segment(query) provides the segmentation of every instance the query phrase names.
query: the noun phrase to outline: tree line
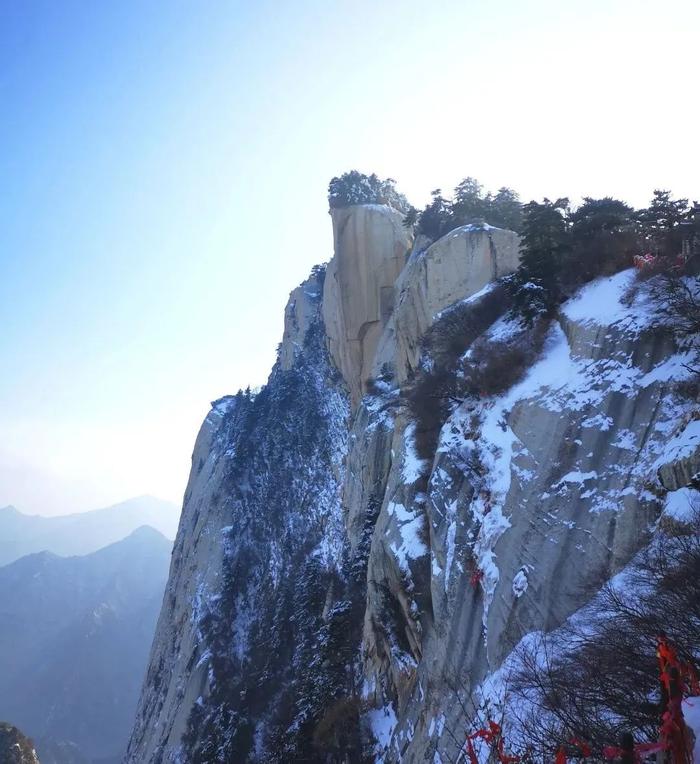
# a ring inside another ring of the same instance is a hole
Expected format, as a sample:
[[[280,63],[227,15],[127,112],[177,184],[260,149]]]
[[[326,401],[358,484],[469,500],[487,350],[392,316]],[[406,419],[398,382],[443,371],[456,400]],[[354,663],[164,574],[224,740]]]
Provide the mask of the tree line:
[[[526,325],[532,325],[537,319],[551,317],[560,303],[583,284],[601,275],[609,275],[632,265],[636,257],[640,267],[649,271],[682,272],[695,265],[677,261],[688,236],[700,242],[700,212],[697,204],[690,206],[688,198],[674,198],[670,190],[656,189],[647,207],[638,210],[621,200],[608,196],[600,198],[585,197],[580,205],[574,207],[567,197],[522,203],[517,192],[505,185],[492,194],[474,177],[465,177],[448,197],[439,188],[433,191],[431,200],[421,211],[414,207],[396,189],[396,181],[352,171],[330,180],[328,201],[332,208],[371,203],[387,204],[404,213],[404,225],[434,242],[456,228],[466,225],[491,226],[513,230],[521,235],[521,262],[517,272],[507,281],[513,302],[512,315],[520,317]]]

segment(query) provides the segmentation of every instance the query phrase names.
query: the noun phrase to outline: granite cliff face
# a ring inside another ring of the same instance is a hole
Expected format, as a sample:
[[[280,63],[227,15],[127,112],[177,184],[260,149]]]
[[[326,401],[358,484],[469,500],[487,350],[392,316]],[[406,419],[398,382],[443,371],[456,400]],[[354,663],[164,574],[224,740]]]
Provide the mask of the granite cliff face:
[[[587,601],[586,582],[612,576],[643,546],[670,496],[685,489],[700,468],[694,404],[673,386],[689,372],[668,334],[652,329],[654,311],[641,295],[623,302],[634,275],[628,271],[591,283],[565,305],[548,328],[541,353],[519,381],[506,392],[456,401],[428,457],[417,446],[416,424],[405,399],[413,379],[432,364],[420,340],[457,306],[482,300],[491,282],[518,267],[518,235],[491,227],[458,229],[437,242],[410,241],[396,212],[387,207],[369,205],[333,210],[335,257],[290,296],[280,356],[267,385],[257,396],[238,395],[215,402],[199,433],[166,593],[127,762],[327,761],[454,762],[462,731],[488,706],[491,712],[506,700],[500,668],[519,640],[533,631],[554,629]],[[482,341],[508,339],[518,328],[502,314],[483,332]]]
[[[329,264],[323,292],[322,311],[329,351],[335,364],[342,374],[355,405],[365,391],[365,386],[370,375],[377,346],[383,330],[394,309],[395,283],[405,264],[412,239],[402,224],[403,215],[392,208],[380,205],[360,205],[332,210],[335,255]]]

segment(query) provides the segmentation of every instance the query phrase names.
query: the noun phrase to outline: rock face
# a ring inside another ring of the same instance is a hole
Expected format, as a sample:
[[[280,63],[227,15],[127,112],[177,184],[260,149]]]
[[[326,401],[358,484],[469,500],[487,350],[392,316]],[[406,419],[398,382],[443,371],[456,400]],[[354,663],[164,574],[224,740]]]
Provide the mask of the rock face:
[[[667,444],[664,457],[660,461],[658,468],[659,479],[664,488],[669,491],[675,491],[683,487],[696,484],[700,476],[700,420],[694,419]]]
[[[3,764],[39,764],[39,760],[30,740],[23,735],[19,730],[8,724],[0,722],[0,762]]]
[[[440,332],[441,311],[473,296],[517,265],[518,236],[505,230],[462,228],[430,246],[418,241],[406,265],[401,262],[408,241],[393,210],[368,205],[333,212],[336,251],[322,290],[309,282],[292,294],[280,359],[263,391],[255,399],[240,395],[215,403],[198,438],[167,592],[127,760],[133,762],[319,761],[454,762],[464,731],[479,712],[496,714],[506,691],[494,678],[515,645],[531,631],[555,628],[587,600],[585,583],[613,575],[645,544],[665,493],[656,475],[663,464],[682,482],[695,467],[682,468],[669,443],[690,424],[696,405],[676,392],[673,384],[688,373],[668,335],[651,330],[652,308],[639,296],[630,306],[620,303],[634,274],[627,272],[593,282],[565,305],[548,329],[540,356],[509,391],[456,402],[429,457],[418,447],[416,423],[405,400],[410,376],[421,371],[421,338],[430,327]],[[518,328],[501,316],[480,339],[503,339]],[[367,378],[380,377],[367,391]]]
[[[308,287],[292,295],[292,301],[314,299],[314,311],[297,323],[295,351],[284,352],[262,391],[254,397],[240,394],[214,402],[197,439],[172,566],[127,761],[136,763],[168,761],[199,762],[257,761],[275,753],[293,760],[312,754],[313,724],[354,684],[353,659],[345,652],[350,603],[350,580],[339,488],[343,479],[349,409],[345,385],[329,359],[320,311],[322,292]],[[321,288],[323,273],[316,272],[316,285]]]
[[[456,229],[428,247],[424,241],[417,241],[408,263],[395,283],[396,305],[381,339],[379,348],[374,361],[374,374],[378,375],[385,364],[390,364],[398,382],[403,384],[417,367],[420,355],[420,341],[438,313],[458,301],[470,298],[496,279],[513,272],[517,267],[519,260],[519,236],[513,232],[490,227],[468,225]]]
[[[411,244],[411,237],[402,224],[402,214],[391,208],[381,205],[362,205],[331,210],[335,253],[328,268],[323,297],[322,311],[331,357],[343,376],[354,404],[359,401],[371,372],[375,352],[383,329],[393,310],[395,297],[394,285],[404,266]]]

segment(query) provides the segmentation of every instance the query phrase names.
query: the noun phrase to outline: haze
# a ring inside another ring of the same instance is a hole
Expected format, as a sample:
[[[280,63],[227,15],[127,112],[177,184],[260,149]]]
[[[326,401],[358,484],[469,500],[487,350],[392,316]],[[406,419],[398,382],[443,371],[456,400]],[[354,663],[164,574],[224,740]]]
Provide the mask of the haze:
[[[700,171],[696,136],[684,126],[698,123],[696,55],[700,12],[697,2],[448,2],[434,3],[364,2],[148,2],[5,2],[0,5],[0,352],[0,502],[45,515],[84,510],[146,492],[179,502],[187,477],[194,438],[211,399],[266,380],[282,331],[283,308],[289,291],[333,249],[325,197],[329,178],[351,168],[393,177],[415,205],[424,204],[433,188],[449,189],[470,174],[492,189],[508,184],[527,198],[613,194],[641,206],[658,186],[689,196]]]

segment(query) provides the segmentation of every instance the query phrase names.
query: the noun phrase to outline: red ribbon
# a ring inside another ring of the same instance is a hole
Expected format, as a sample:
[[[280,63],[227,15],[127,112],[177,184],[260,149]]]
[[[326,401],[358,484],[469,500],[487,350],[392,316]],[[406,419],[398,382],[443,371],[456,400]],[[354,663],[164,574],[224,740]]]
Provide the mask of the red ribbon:
[[[504,748],[504,742],[500,725],[492,721],[488,721],[488,729],[483,728],[467,736],[467,754],[471,764],[478,764],[478,758],[475,752],[472,741],[478,739],[482,739],[487,745],[491,745],[496,741],[496,751],[500,764],[518,764],[521,759],[517,756],[512,756],[505,753]]]

